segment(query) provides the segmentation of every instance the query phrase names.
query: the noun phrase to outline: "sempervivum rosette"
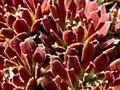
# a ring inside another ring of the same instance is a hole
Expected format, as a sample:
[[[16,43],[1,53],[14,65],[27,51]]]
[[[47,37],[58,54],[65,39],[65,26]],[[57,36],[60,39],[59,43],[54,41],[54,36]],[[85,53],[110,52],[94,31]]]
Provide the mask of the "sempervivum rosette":
[[[119,78],[120,70],[119,71],[120,63],[120,59],[118,59],[114,60],[116,56],[116,52],[115,47],[112,47],[106,50],[98,55],[95,54],[100,52],[95,52],[100,50],[98,48],[95,43],[94,45],[92,42],[88,42],[85,44],[78,43],[74,44],[71,44],[65,53],[64,57],[65,63],[63,61],[63,63],[56,59],[51,59],[50,66],[51,64],[51,70],[53,74],[54,77],[50,76],[43,76],[43,77],[38,79],[38,82],[41,82],[41,85],[47,90],[53,90],[51,89],[58,90],[81,90],[85,89],[92,90],[101,90],[99,89],[107,90],[111,89],[118,90],[119,86],[120,76]]]
[[[111,37],[113,36],[104,39],[104,38],[108,33],[111,27],[111,16],[109,12],[107,13],[105,6],[106,5],[102,5],[101,7],[98,6],[96,1],[90,1],[86,3],[84,0],[59,0],[56,2],[53,1],[51,4],[49,4],[50,13],[48,17],[45,17],[41,19],[41,23],[43,26],[43,30],[41,30],[40,38],[42,42],[46,47],[49,53],[50,52],[51,54],[55,54],[54,49],[59,48],[61,48],[58,46],[61,46],[65,48],[70,45],[74,43],[81,42],[83,43],[94,34],[94,38],[101,41],[100,42],[106,41],[113,38]],[[80,3],[81,3],[81,5],[77,4]],[[100,15],[99,13],[100,11]]]
[[[7,43],[7,46],[0,45],[0,65],[0,86],[1,84],[0,88],[3,90],[7,90],[7,89],[11,90],[15,89],[15,90],[19,88],[21,90],[33,90],[38,88],[41,88],[39,84],[39,87],[36,84],[36,80],[42,76],[44,74],[50,75],[51,73],[48,71],[50,66],[49,67],[50,55],[45,54],[45,49],[43,45],[36,45],[36,44],[32,38],[26,38],[24,42],[20,39],[15,37],[9,42],[9,46]]]
[[[41,1],[37,0],[18,0],[20,1],[16,0],[0,0],[1,4],[0,2],[0,43],[5,42],[5,40],[9,40],[13,38],[15,36],[20,37],[18,38],[24,39],[29,36],[34,34],[33,33],[33,31],[36,35],[40,32],[37,32],[41,29],[40,26],[41,26],[40,23],[40,18],[42,18],[45,14],[47,15],[49,14],[49,10],[48,5],[51,1],[46,0],[42,1],[42,0]]]

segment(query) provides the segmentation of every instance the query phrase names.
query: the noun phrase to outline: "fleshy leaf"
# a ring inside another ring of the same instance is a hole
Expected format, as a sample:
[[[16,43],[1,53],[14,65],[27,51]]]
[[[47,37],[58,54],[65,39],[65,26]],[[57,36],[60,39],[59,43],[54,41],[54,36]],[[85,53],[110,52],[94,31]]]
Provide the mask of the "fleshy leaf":
[[[78,57],[76,56],[68,56],[68,60],[67,67],[70,71],[71,68],[73,68],[76,75],[79,76],[80,76],[81,72],[81,69]]]
[[[85,34],[85,30],[81,27],[83,26],[79,26],[73,31],[76,35],[76,41],[78,42],[82,42],[83,39]]]
[[[114,71],[115,75],[118,75],[120,72],[120,59],[117,59],[111,63],[106,69],[106,70],[115,71],[115,73]]]
[[[34,62],[35,60],[39,65],[43,65],[42,64],[45,58],[45,52],[43,48],[39,47],[38,46],[33,55]]]
[[[21,66],[19,70],[20,76],[20,77],[24,82],[25,83],[29,80],[30,76],[27,70],[24,66]]]
[[[99,34],[97,38],[97,39],[101,39],[103,37],[108,33],[111,23],[112,22],[106,21],[104,25],[98,30]]]
[[[43,76],[40,81],[41,81],[41,84],[43,87],[44,88],[47,90],[59,90],[59,88],[58,87],[52,79],[51,77],[47,76]]]
[[[105,67],[107,64],[109,60],[108,56],[105,54],[103,53],[97,57],[94,61],[93,64],[95,65],[94,72],[96,73],[100,72],[105,69]]]
[[[61,90],[68,90],[67,87],[68,89],[68,85],[58,74],[55,78],[55,83],[59,86]]]
[[[42,18],[42,12],[40,4],[37,4],[37,7],[35,11],[35,19],[39,19]]]
[[[17,34],[11,29],[7,28],[3,28],[0,32],[0,33],[6,37],[7,38],[11,39]]]
[[[87,69],[85,68],[89,65],[90,61],[93,61],[94,56],[94,52],[95,50],[93,44],[89,42],[87,42],[83,48],[82,53],[81,62],[81,66],[83,69]]]
[[[30,26],[32,25],[32,18],[28,9],[23,9],[22,12],[22,18],[26,20],[27,24]]]
[[[24,19],[19,19],[15,21],[13,25],[14,28],[17,33],[26,32],[28,32],[29,28],[28,30],[28,26]]]
[[[76,34],[69,30],[70,31],[65,31],[63,35],[63,38],[65,42],[68,46],[76,42]]]
[[[63,66],[59,61],[56,60],[51,63],[51,67],[52,71],[55,76],[59,75],[63,80],[65,80],[66,83],[68,80],[67,72]]]

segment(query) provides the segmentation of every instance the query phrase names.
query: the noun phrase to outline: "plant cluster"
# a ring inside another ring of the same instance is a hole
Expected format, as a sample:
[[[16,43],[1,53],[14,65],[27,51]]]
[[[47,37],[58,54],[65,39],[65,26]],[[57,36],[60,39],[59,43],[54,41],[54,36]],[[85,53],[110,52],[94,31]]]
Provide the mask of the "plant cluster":
[[[119,0],[57,0],[0,0],[0,90],[119,90],[120,86],[120,32],[120,15]]]

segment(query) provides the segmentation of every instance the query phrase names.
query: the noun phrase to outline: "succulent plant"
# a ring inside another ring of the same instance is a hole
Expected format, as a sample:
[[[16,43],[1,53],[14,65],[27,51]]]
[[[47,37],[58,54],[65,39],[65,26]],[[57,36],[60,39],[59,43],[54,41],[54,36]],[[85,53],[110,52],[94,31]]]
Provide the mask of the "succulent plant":
[[[41,28],[40,19],[41,18],[45,15],[48,15],[49,13],[49,9],[47,3],[51,3],[49,2],[51,1],[47,2],[49,0],[43,0],[45,1],[41,0],[42,1],[36,0],[32,1],[32,0],[2,0],[0,6],[0,30],[1,28],[0,33],[0,42],[3,43],[7,40],[10,40],[15,36],[23,40],[28,37],[34,35],[34,32],[37,36],[38,35]]]
[[[45,55],[45,51],[43,45],[36,45],[36,44],[32,38],[28,38],[23,42],[21,39],[17,38],[13,38],[6,47],[5,47],[1,45],[0,48],[2,52],[1,53],[0,58],[1,64],[0,69],[1,75],[0,73],[1,78],[0,82],[2,86],[3,89],[6,90],[9,88],[11,89],[9,90],[13,90],[13,88],[20,88],[20,87],[24,89],[25,87],[28,88],[27,90],[36,88],[35,87],[35,80],[39,77],[43,75],[42,74],[46,72],[48,67],[47,64],[50,63],[46,61],[49,61],[49,55]],[[34,86],[31,87],[31,83],[34,84]],[[8,85],[7,87],[5,86]],[[45,70],[46,67],[46,71]]]
[[[120,59],[113,61],[115,59],[116,55],[115,53],[116,53],[115,47],[110,48],[103,52],[99,55],[96,57],[95,55],[96,51],[99,51],[98,48],[95,48],[95,44],[94,46],[91,42],[89,42],[84,45],[79,43],[80,44],[71,44],[65,53],[64,58],[65,64],[60,62],[61,61],[57,60],[51,59],[50,66],[51,64],[51,70],[54,76],[55,77],[47,76],[42,76],[44,77],[40,78],[40,81],[43,87],[48,90],[48,89],[63,90],[81,90],[86,89],[91,90],[101,90],[99,89],[107,90],[112,89],[110,88],[117,90],[117,83],[119,78],[118,76],[120,72],[119,71],[119,65]],[[51,85],[52,82],[55,85]],[[46,79],[48,81],[45,83]]]
[[[119,0],[111,0],[109,3],[109,0],[62,0],[0,0],[0,90],[62,90],[82,90],[86,89],[91,90],[119,90],[120,84],[120,47],[119,40],[120,42],[119,21],[120,17],[119,12],[119,6],[117,3],[113,4],[113,3]]]

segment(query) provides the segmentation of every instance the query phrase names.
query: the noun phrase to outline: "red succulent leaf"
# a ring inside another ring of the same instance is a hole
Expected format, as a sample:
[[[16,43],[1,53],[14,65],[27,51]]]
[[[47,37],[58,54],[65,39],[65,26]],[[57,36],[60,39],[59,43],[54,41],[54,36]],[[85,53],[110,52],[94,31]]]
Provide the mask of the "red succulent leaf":
[[[75,43],[73,44],[72,44],[68,47],[70,48],[74,48],[79,52],[77,53],[81,53],[82,49],[84,46],[82,43]]]
[[[70,55],[75,56],[73,55],[77,56],[78,55],[78,51],[74,48],[68,48],[66,52],[65,53],[64,57],[65,63],[67,66],[68,59],[68,55]]]
[[[40,20],[36,20],[33,24],[31,28],[31,33],[35,33],[39,31],[41,25],[40,24]]]
[[[13,29],[6,28],[2,28],[2,30],[0,32],[3,36],[4,34],[4,37],[11,39],[16,35],[16,34]]]
[[[115,60],[117,53],[116,49],[114,48],[116,47],[114,47],[107,49],[105,52],[105,54],[109,57],[109,61],[108,64],[109,64],[114,60]]]
[[[59,18],[59,13],[58,15],[57,8],[56,9],[55,5],[50,5],[49,7],[53,18],[54,20]]]
[[[40,4],[37,4],[37,7],[35,11],[35,19],[39,19],[42,18],[42,12]]]
[[[17,33],[16,38],[22,39],[20,40],[24,40],[29,36],[24,32],[18,34]]]
[[[18,7],[20,4],[23,8],[24,4],[23,6],[23,0],[13,0],[14,3],[13,3],[16,9],[17,7],[18,9]]]
[[[104,53],[103,53],[97,57],[94,61],[93,64],[95,65],[94,72],[96,73],[100,72],[105,69],[105,67],[107,64],[109,60],[108,56]]]
[[[93,23],[94,27],[95,28],[96,28],[98,23],[98,17],[99,19],[98,12],[99,11],[95,11],[91,12],[91,13],[89,17],[88,22],[88,24],[91,20],[94,24]]]
[[[120,72],[120,59],[118,59],[114,61],[105,69],[107,70],[114,71],[115,75],[118,75]]]
[[[98,6],[96,1],[92,1],[92,2],[87,3],[85,10],[85,11],[87,18],[89,18],[91,13],[91,12],[96,11],[98,10]]]
[[[9,15],[8,16],[6,20],[7,25],[11,28],[13,28],[13,23],[16,19],[16,17],[11,14]]]
[[[25,41],[26,42],[21,42],[20,44],[21,54],[23,55],[21,55],[23,59],[24,61],[25,59],[25,61],[28,66],[30,71],[32,70],[32,53],[31,48],[27,42]]]
[[[56,24],[57,31],[60,36],[63,36],[63,28],[62,30],[61,24],[57,23]],[[57,18],[56,22],[58,20]]]
[[[107,11],[105,5],[103,5],[105,4],[101,5],[100,10],[100,15],[102,16],[104,13],[105,15]]]
[[[88,37],[89,37],[95,33],[95,30],[94,23],[91,21],[88,28]]]
[[[71,82],[73,88],[74,87],[75,89],[75,85],[77,80],[76,79],[75,72],[74,68],[70,68],[72,69],[68,70],[69,81]]]
[[[48,18],[43,18],[42,20],[43,26],[48,33],[50,34],[50,31],[51,29],[56,32],[56,31],[52,24]]]
[[[66,21],[65,20],[66,13],[65,9],[64,0],[57,0],[58,8],[59,8],[59,12],[62,22]]]
[[[41,5],[41,9],[43,14],[45,14],[49,13],[49,11],[48,2],[51,0],[43,0],[42,4]]]
[[[69,70],[73,68],[76,75],[79,76],[80,76],[81,72],[81,69],[78,57],[76,56],[68,56],[67,68],[69,69]]]
[[[26,90],[34,90],[35,88],[35,80],[32,76],[32,78],[30,78],[26,87]]]
[[[99,18],[98,27],[97,25],[96,30],[100,29],[105,23],[105,22],[110,20],[110,14],[104,14]]]
[[[23,19],[18,19],[14,22],[13,26],[16,32],[19,33],[24,32],[28,32],[29,28],[28,30],[28,26],[25,20]]]
[[[53,40],[48,37],[45,35],[41,33],[40,37],[42,42],[46,44],[47,46],[51,46],[53,44]],[[48,41],[49,41],[49,42],[48,43]]]
[[[12,70],[12,71],[14,74],[18,74],[18,68],[17,67],[13,67]]]
[[[44,47],[48,50],[46,51],[53,55],[53,54],[57,54],[56,53],[55,49],[47,46]]]
[[[27,69],[23,66],[21,66],[19,70],[20,77],[24,82],[25,83],[29,80],[30,76]]]
[[[89,37],[86,41],[87,42],[91,42],[93,44],[97,44],[97,40],[96,39],[99,33],[100,32],[97,32],[95,33]],[[100,46],[100,45],[99,44],[99,46]]]
[[[83,39],[85,34],[85,30],[81,27],[83,26],[79,26],[73,31],[76,35],[77,40],[75,41],[79,42],[82,42]]]
[[[40,70],[40,65],[37,63],[36,62],[35,69],[35,74],[34,75],[35,79],[38,79],[39,78],[41,73]]]
[[[115,39],[113,39],[115,38],[111,39],[105,42],[100,44],[100,47],[103,49],[111,46],[114,45]]]
[[[37,47],[33,55],[33,57],[34,61],[35,61],[41,66],[45,58],[45,50],[43,48],[39,47]]]
[[[1,71],[4,67],[4,60],[5,58],[4,57],[0,55],[0,69]]]
[[[20,76],[16,74],[16,75],[13,76],[12,80],[14,84],[14,85],[19,86],[23,86],[25,84],[20,80]]]
[[[5,18],[0,12],[0,21],[4,23],[6,22],[5,19]]]
[[[83,48],[82,53],[81,62],[81,66],[83,69],[87,69],[85,68],[89,65],[90,61],[93,61],[94,55],[95,50],[93,44],[89,42],[87,42]]]
[[[85,4],[86,4],[85,0],[74,0],[75,3],[77,8],[77,11],[82,10],[80,9],[85,8]]]
[[[111,23],[112,22],[106,21],[104,25],[98,30],[99,34],[97,38],[97,39],[101,39],[103,37],[108,33]]]
[[[64,44],[62,40],[57,34],[56,32],[51,29],[50,32],[50,33],[52,37],[57,43],[59,45],[64,46]]]
[[[12,90],[16,87],[15,86],[7,82],[3,82],[2,86],[3,90]]]
[[[33,2],[33,0],[26,0],[29,6],[34,13],[35,10],[35,6]]]
[[[32,37],[25,39],[26,43],[27,42],[31,49],[32,55],[34,53],[37,46]]]
[[[65,42],[68,46],[76,42],[76,34],[69,30],[70,31],[65,31],[63,35],[63,38]]]
[[[0,21],[0,29],[4,28],[8,28],[8,26],[4,23]]]
[[[12,61],[18,64],[19,65],[23,65],[23,64],[18,54],[17,54],[15,50],[14,50],[8,46],[5,50],[5,52],[10,59]]]
[[[51,77],[47,76],[43,76],[40,81],[41,81],[41,83],[42,87],[46,89],[47,90],[59,90],[59,88],[58,87],[52,79]]]
[[[22,9],[22,18],[25,19],[26,23],[30,26],[32,26],[32,18],[30,14],[30,11],[27,9]]]
[[[76,5],[74,1],[75,0],[69,0],[68,2],[68,6],[66,10],[69,10],[72,15],[71,14],[71,18],[75,17],[76,11]]]
[[[65,52],[67,50],[65,48],[57,45],[52,45],[53,48],[58,52]]]
[[[61,90],[68,90],[68,85],[58,74],[55,78],[55,83],[59,86]]]
[[[65,79],[65,83],[66,82],[70,81],[68,79],[67,72],[63,66],[59,61],[55,60],[52,62],[51,63],[51,67],[52,71],[55,76],[59,75],[64,81]]]
[[[17,38],[13,38],[10,42],[10,47],[16,51],[19,55],[21,55],[20,48],[20,43],[23,41],[21,39]]]
[[[115,81],[113,85],[113,89],[115,90],[119,90],[120,88],[120,77],[118,77]]]

